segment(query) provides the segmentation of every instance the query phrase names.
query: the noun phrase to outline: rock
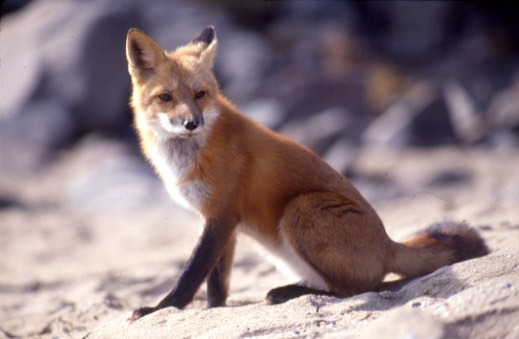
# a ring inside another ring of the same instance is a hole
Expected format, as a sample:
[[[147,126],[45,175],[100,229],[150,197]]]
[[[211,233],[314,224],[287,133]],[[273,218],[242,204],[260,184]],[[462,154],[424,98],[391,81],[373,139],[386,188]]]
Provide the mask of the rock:
[[[294,119],[281,127],[281,133],[290,137],[312,149],[319,154],[323,154],[333,142],[337,138],[350,136],[348,132],[354,130],[357,126],[354,122],[353,115],[348,111],[340,107],[334,107],[308,117],[298,119]]]
[[[19,114],[21,108],[30,98],[39,83],[43,66],[38,52],[35,48],[36,43],[29,33],[30,29],[37,31],[41,26],[40,22],[36,20],[36,16],[31,13],[19,12],[2,18],[2,42],[0,52],[1,63],[0,72],[1,81],[0,82],[0,121]],[[33,21],[33,25],[28,25],[29,21]],[[25,38],[20,39],[21,35]]]
[[[265,98],[259,98],[261,99],[252,100],[244,104],[239,107],[242,112],[257,121],[263,125],[274,129],[278,127],[286,119],[286,115],[282,103],[276,100]]]
[[[362,136],[363,142],[370,146],[398,147],[411,146],[426,146],[426,147],[451,144],[461,141],[465,143],[472,143],[482,138],[485,132],[483,121],[475,110],[475,106],[468,95],[460,85],[452,82],[440,87],[431,83],[423,82],[417,84],[369,125]],[[443,86],[443,94],[439,91]]]
[[[108,2],[83,2],[51,1],[47,2],[32,2],[21,11],[2,19],[1,77],[0,124],[0,154],[2,158],[1,168],[15,174],[33,172],[51,159],[54,149],[66,146],[78,136],[95,130],[116,131],[129,130],[130,116],[128,106],[129,80],[124,52],[125,36],[128,28],[136,21],[133,6],[122,7]]]
[[[411,127],[408,135],[410,136],[409,145],[412,146],[424,146],[426,147],[453,144],[457,142],[457,138],[447,105],[444,96],[439,96],[428,105],[421,110],[417,111],[410,127]]]
[[[323,154],[322,159],[327,163],[333,168],[340,173],[346,174],[349,170],[355,159],[359,150],[353,144],[347,137],[341,137],[329,147],[327,151]]]
[[[132,156],[126,145],[119,142],[112,141],[92,136],[83,140],[60,161],[59,166],[63,184],[61,191],[61,203],[75,213],[100,215],[127,212],[143,207],[143,203],[152,204],[165,197],[165,191],[158,179],[154,174],[151,167],[146,164],[141,157]]]
[[[243,103],[249,100],[257,94],[260,90],[266,73],[273,63],[272,52],[262,37],[251,32],[240,31],[225,35],[222,31],[222,37],[217,59],[217,73],[225,85],[225,94],[238,103]]]
[[[230,21],[226,12],[220,7],[212,3],[205,3],[177,1],[175,2],[156,2],[153,7],[146,3],[137,3],[142,20],[143,27],[149,35],[153,37],[165,50],[172,50],[190,41],[197,36],[204,27],[211,25],[215,26],[218,39],[218,50],[215,62],[215,73],[225,94],[238,104],[242,104],[253,98],[261,86],[264,75],[272,65],[273,55],[263,36],[236,26]]]
[[[429,2],[425,3],[413,2],[367,2],[357,4],[356,7],[363,19],[359,25],[369,34],[368,38],[374,47],[384,54],[389,54],[395,58],[407,62],[415,62],[430,58],[432,53],[438,54],[444,51],[453,34],[459,33],[456,30],[458,22],[451,17],[458,9],[459,5],[448,2]]]
[[[423,82],[416,85],[398,101],[390,107],[370,124],[363,133],[362,138],[363,142],[369,146],[393,146],[402,147],[408,144],[411,140],[410,129],[413,121],[419,113],[432,103],[438,95],[434,86],[431,83]]]
[[[490,103],[487,114],[487,119],[490,126],[495,133],[499,143],[503,143],[515,146],[519,143],[519,74],[518,74],[514,83],[509,87],[502,90],[496,94]]]
[[[216,27],[217,37],[224,37],[229,35],[235,28],[229,23],[229,19],[224,11],[219,7],[212,3],[187,1],[154,1],[150,7],[150,2],[135,2],[139,16],[139,22],[135,22],[133,26],[144,30],[166,50],[171,50],[192,40],[200,33],[203,28],[212,25]],[[218,41],[221,45],[222,41]]]
[[[443,93],[450,117],[453,129],[456,135],[457,139],[465,143],[473,143],[482,139],[486,130],[482,116],[477,110],[476,105],[466,90],[457,81],[448,81],[443,87]]]
[[[26,176],[41,169],[43,165],[48,163],[53,150],[59,147],[63,147],[70,139],[74,130],[73,118],[70,112],[58,102],[50,98],[44,101],[31,102],[24,106],[24,113],[17,117],[11,117],[0,121],[0,163],[0,169],[2,173],[16,176]]]
[[[137,22],[134,6],[120,6],[114,3],[104,2],[82,2],[53,1],[49,2],[32,2],[22,11],[5,18],[2,24],[2,92],[6,99],[2,99],[0,117],[23,113],[25,102],[53,99],[57,101],[73,113],[75,128],[82,133],[97,129],[114,130],[128,125],[128,113],[127,102],[129,83],[124,52],[125,38],[128,28]]]
[[[2,16],[2,39],[0,77],[0,130],[19,130],[19,126],[27,123],[39,104],[54,106],[57,112],[67,112],[63,128],[41,129],[38,133],[50,133],[40,147],[27,147],[19,152],[20,164],[38,163],[53,154],[51,148],[68,146],[84,135],[99,131],[117,134],[129,133],[131,123],[128,102],[130,84],[124,52],[126,32],[131,27],[141,27],[168,50],[190,41],[206,25],[216,25],[220,48],[214,68],[224,93],[240,107],[262,116],[266,124],[275,128],[297,124],[311,115],[337,108],[354,112],[353,127],[321,139],[326,141],[317,146],[321,154],[330,153],[338,167],[344,168],[348,162],[337,161],[336,152],[328,149],[341,138],[355,146],[363,142],[392,145],[435,145],[461,142],[470,144],[489,139],[500,145],[516,145],[515,101],[492,98],[517,62],[508,49],[500,49],[486,33],[487,27],[468,17],[464,10],[471,5],[443,3],[417,4],[409,3],[334,3],[326,6],[309,2],[258,5],[258,16],[249,8],[241,8],[226,1],[214,2],[163,1],[122,3],[101,1],[86,2],[57,0],[49,2],[30,2],[21,9]],[[405,95],[404,91],[414,80],[409,74],[419,75],[425,85],[418,84]],[[10,140],[1,146],[4,155],[6,146],[18,143]],[[468,76],[478,69],[483,76]],[[371,121],[371,127],[363,134],[363,128]],[[482,116],[486,117],[491,129],[485,125]],[[427,86],[430,94],[420,94]],[[258,113],[262,110],[283,113]],[[433,21],[435,29],[420,29],[431,26]],[[40,152],[31,156],[25,152]]]

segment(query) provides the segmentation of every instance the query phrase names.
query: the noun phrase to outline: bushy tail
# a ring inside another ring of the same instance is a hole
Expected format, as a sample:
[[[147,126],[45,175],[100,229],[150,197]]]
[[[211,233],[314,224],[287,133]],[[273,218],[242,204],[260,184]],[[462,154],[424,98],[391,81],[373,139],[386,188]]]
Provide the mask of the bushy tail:
[[[432,225],[416,234],[409,240],[402,243],[395,243],[394,259],[391,267],[391,271],[408,278],[427,274],[443,266],[489,254],[489,250],[485,243],[476,230],[463,223],[445,222]]]

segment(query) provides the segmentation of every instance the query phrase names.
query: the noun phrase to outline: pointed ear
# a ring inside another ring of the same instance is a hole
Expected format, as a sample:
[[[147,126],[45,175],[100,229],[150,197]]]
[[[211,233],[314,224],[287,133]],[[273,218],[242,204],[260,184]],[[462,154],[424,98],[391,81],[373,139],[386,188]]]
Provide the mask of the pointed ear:
[[[214,59],[216,52],[217,43],[216,32],[214,26],[209,26],[204,29],[189,45],[193,45],[199,54],[198,58],[201,63],[204,67],[211,68],[213,64]]]
[[[155,41],[143,32],[137,29],[130,29],[127,36],[126,47],[126,52],[128,63],[129,71],[132,76],[141,76],[154,71],[155,68],[166,59],[165,53]]]

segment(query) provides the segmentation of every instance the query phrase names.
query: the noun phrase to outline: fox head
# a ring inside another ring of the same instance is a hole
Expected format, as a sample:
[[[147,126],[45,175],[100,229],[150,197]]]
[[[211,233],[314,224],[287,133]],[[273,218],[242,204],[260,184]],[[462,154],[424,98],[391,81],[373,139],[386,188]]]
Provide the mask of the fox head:
[[[170,52],[166,52],[151,38],[143,32],[137,29],[131,29],[127,34],[126,50],[129,72],[132,79],[133,90],[131,104],[134,110],[136,127],[141,128],[149,128],[158,136],[168,138],[188,138],[202,133],[217,113],[214,107],[215,97],[218,93],[218,86],[212,71],[212,67],[217,45],[215,28],[211,26],[206,28],[193,41]]]

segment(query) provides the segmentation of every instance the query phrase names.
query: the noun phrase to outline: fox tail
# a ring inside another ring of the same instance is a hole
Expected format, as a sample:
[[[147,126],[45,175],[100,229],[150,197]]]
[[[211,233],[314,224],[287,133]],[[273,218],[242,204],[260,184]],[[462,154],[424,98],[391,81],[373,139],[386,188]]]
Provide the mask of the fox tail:
[[[483,256],[489,253],[488,247],[475,229],[470,227],[466,223],[446,222],[430,225],[429,227],[417,233],[410,239],[402,243],[395,243],[393,259],[389,270],[406,278],[410,278],[427,274],[443,266],[470,259]]]

